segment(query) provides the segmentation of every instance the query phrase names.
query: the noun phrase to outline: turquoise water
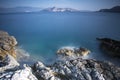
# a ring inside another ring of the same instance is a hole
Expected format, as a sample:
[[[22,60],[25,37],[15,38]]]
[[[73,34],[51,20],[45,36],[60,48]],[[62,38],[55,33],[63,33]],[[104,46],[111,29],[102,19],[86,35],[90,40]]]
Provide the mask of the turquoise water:
[[[77,47],[80,46],[85,47],[91,50],[92,52],[89,56],[89,58],[94,58],[98,60],[106,60],[115,62],[120,61],[120,60],[113,58],[109,57],[99,50],[99,44],[96,40],[96,37],[106,37],[115,39],[120,40],[120,14],[118,13],[106,13],[90,12],[86,13],[83,12],[79,13],[44,13],[24,14],[1,14],[0,17],[0,30],[2,30],[6,31],[11,35],[15,36],[18,42],[18,46],[20,46],[25,50],[33,57],[40,60],[43,59],[47,62],[52,61],[56,58],[56,56],[55,52],[60,48],[64,46],[73,46]]]

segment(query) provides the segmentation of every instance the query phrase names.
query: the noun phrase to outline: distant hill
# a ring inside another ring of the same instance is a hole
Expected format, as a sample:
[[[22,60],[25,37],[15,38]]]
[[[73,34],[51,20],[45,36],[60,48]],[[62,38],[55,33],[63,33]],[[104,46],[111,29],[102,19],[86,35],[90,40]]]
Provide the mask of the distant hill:
[[[98,11],[100,12],[113,12],[120,13],[120,6],[115,6],[115,7],[108,9],[102,9]]]

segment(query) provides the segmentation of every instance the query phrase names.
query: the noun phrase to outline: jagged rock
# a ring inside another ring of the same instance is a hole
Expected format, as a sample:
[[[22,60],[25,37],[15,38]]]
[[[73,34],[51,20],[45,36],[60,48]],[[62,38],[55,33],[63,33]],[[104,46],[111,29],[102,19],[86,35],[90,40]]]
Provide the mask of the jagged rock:
[[[115,66],[111,63],[109,62],[102,62],[91,59],[87,59],[77,58],[77,59],[62,61],[56,61],[54,64],[50,65],[45,66],[47,65],[45,65],[41,62],[40,61],[34,64],[34,66],[32,66],[32,71],[30,67],[25,65],[24,68],[20,69],[22,68],[12,69],[16,67],[12,67],[12,68],[7,67],[5,71],[0,73],[0,80],[120,80],[120,68]],[[9,64],[6,62],[10,62],[9,61],[8,57],[4,62],[4,63]],[[11,63],[15,63],[14,61],[15,59],[11,56],[13,60],[12,60],[13,62]]]
[[[38,79],[48,80],[52,78],[54,80],[120,80],[120,68],[115,66],[111,63],[107,62],[102,62],[91,59],[90,60],[86,59],[78,58],[78,59],[63,61],[58,61],[54,63],[55,64],[49,66],[45,66],[44,64],[40,62],[40,65],[39,63],[35,63],[33,69],[34,73],[38,76]],[[35,66],[38,65],[40,66]]]
[[[11,80],[38,80],[32,73],[32,72],[31,68],[25,65],[24,64],[24,69],[19,70],[15,71],[11,78]]]
[[[89,54],[90,52],[91,51],[86,48],[81,48],[83,47],[78,48],[70,47],[65,47],[60,49],[57,51],[57,54],[67,56],[85,56]]]
[[[7,32],[1,31],[0,32],[0,55],[3,59],[7,54],[8,53],[14,57],[15,58],[16,58],[15,45],[16,47],[17,43],[16,39],[12,36],[10,36]]]
[[[11,70],[9,69],[14,70],[19,66],[19,63],[10,55],[6,55],[5,59],[2,61],[1,61],[0,65],[1,65],[0,69],[0,73],[4,72],[6,70]]]
[[[24,64],[24,68],[20,68],[19,65],[19,63],[15,60],[16,59],[11,56],[12,55],[7,55],[3,61],[2,60],[0,65],[2,65],[0,68],[0,80],[38,80],[32,73],[32,72],[31,68],[25,65]]]
[[[38,80],[32,73],[32,72],[31,68],[25,65],[24,64],[24,68],[23,69],[19,69],[15,71],[8,71],[0,74],[0,80]]]
[[[97,41],[98,39],[101,43],[100,48],[104,51],[108,53],[108,54],[113,56],[120,57],[120,41],[115,40],[108,38],[97,38]]]
[[[39,61],[40,62],[35,63],[33,67],[33,71],[35,75],[36,75],[39,80],[58,80],[60,79],[54,76],[54,71],[49,68],[51,67],[46,67],[43,63]]]

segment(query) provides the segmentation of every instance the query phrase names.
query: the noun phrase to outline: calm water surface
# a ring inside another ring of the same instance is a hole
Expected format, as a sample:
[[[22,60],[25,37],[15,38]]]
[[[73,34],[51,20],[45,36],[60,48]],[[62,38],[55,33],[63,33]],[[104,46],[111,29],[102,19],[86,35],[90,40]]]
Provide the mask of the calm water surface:
[[[86,13],[82,12],[84,13],[44,13],[24,14],[1,14],[0,17],[0,30],[2,30],[6,31],[11,35],[15,36],[19,44],[18,45],[22,47],[25,50],[33,57],[36,59],[43,60],[46,62],[50,62],[55,60],[56,56],[55,52],[60,48],[66,46],[73,46],[77,47],[80,46],[85,47],[91,50],[93,52],[87,57],[89,58],[93,58],[99,60],[105,60],[117,63],[120,61],[119,59],[109,57],[99,50],[99,44],[96,40],[96,37],[106,37],[115,39],[120,40],[120,14],[118,13],[100,13],[90,12]]]

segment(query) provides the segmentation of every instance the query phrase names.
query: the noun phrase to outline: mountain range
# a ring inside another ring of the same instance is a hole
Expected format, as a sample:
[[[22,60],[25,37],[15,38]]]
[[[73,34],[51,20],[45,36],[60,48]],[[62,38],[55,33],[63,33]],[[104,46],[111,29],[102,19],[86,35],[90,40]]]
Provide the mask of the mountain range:
[[[37,12],[79,12],[80,10],[69,8],[59,8],[55,7],[45,8],[44,9],[36,7],[16,7],[14,8],[0,8],[0,13],[19,13],[23,12],[24,13]]]
[[[90,12],[92,11],[85,10],[81,10],[70,8],[59,8],[55,7],[45,8],[44,9],[37,7],[15,7],[13,8],[0,8],[0,13],[34,13],[47,12]],[[116,6],[114,7],[113,7],[109,9],[101,9],[98,11],[96,12],[115,12],[120,13],[120,6]]]

